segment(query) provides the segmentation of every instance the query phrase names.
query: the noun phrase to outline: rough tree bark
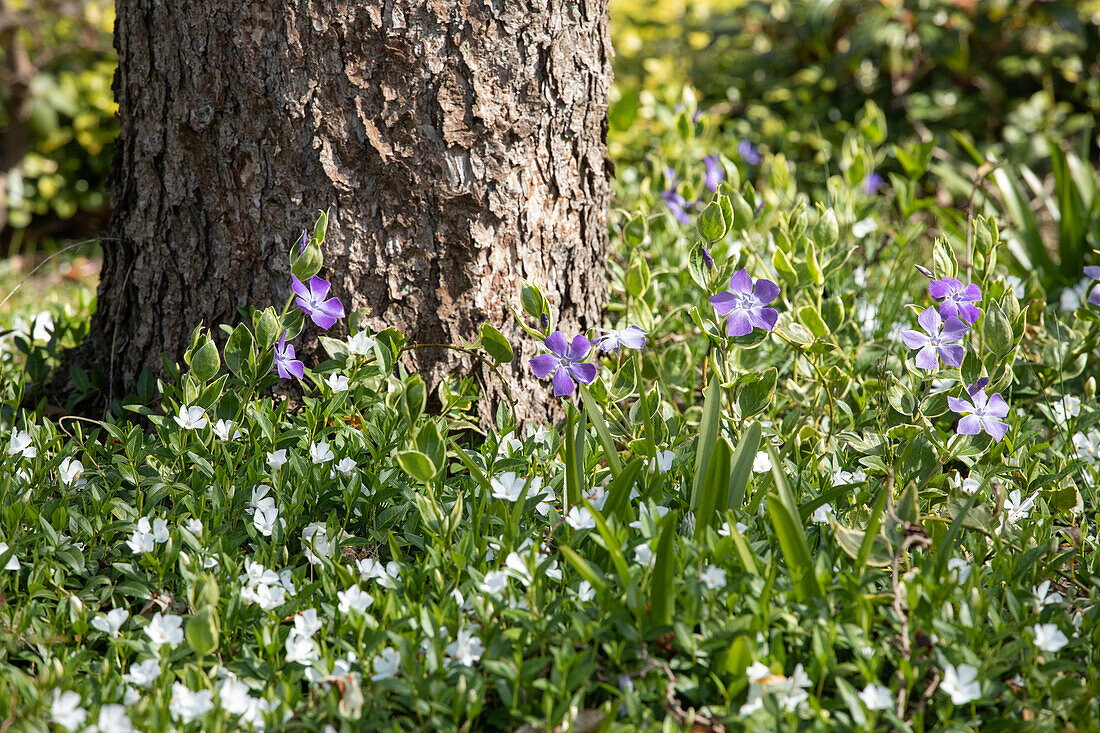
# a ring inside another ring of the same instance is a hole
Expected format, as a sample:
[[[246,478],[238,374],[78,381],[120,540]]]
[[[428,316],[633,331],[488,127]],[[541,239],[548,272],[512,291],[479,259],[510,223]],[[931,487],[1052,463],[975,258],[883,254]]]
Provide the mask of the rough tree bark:
[[[120,126],[112,190],[114,213],[105,261],[88,349],[117,391],[144,366],[158,367],[161,351],[178,360],[194,325],[237,321],[236,306],[280,304],[289,293],[288,247],[321,209],[331,209],[324,275],[347,305],[372,307],[373,326],[396,326],[419,343],[454,343],[474,335],[484,319],[502,328],[520,348],[508,377],[531,379],[523,364],[536,348],[512,326],[507,304],[518,304],[520,277],[541,283],[565,331],[597,325],[605,289],[606,211],[610,199],[605,140],[610,71],[606,0],[258,0],[253,2],[118,0],[116,38],[120,62],[115,84]],[[420,349],[416,366],[431,379],[454,371],[454,352]],[[534,415],[547,399],[547,382],[520,408]]]

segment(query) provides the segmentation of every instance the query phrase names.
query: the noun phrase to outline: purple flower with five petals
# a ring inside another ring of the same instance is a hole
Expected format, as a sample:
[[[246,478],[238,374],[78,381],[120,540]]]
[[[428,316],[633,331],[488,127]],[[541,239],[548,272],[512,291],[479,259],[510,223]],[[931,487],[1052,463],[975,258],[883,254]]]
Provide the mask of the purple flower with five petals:
[[[618,351],[622,347],[639,350],[645,347],[647,332],[637,326],[632,325],[622,329],[609,329],[597,328],[596,331],[603,334],[598,341],[600,349],[604,352]]]
[[[948,403],[951,410],[964,415],[959,421],[956,432],[961,435],[977,435],[983,432],[988,433],[997,443],[1003,438],[1009,427],[1008,423],[1000,419],[1006,417],[1010,408],[999,393],[986,397],[984,386],[989,380],[984,379],[966,389],[970,400],[953,397],[948,397]]]
[[[729,290],[710,297],[710,302],[721,316],[727,316],[727,332],[730,337],[736,337],[748,335],[757,327],[769,332],[775,326],[778,316],[777,309],[767,307],[779,295],[779,287],[773,282],[763,278],[753,280],[744,267],[732,276]]]
[[[750,165],[757,165],[761,163],[762,157],[757,148],[747,139],[743,139],[739,142],[738,149],[738,154],[744,162]]]
[[[310,278],[308,289],[296,276],[292,274],[292,289],[297,296],[296,303],[313,321],[317,325],[326,330],[332,326],[336,320],[345,316],[343,305],[339,299],[335,297],[326,299],[330,286],[330,282],[315,276]]]
[[[906,330],[901,333],[902,340],[910,349],[920,349],[915,360],[917,366],[922,369],[934,370],[938,368],[940,358],[946,366],[960,367],[965,352],[964,347],[959,341],[970,330],[967,325],[954,316],[949,317],[945,323],[935,307],[928,307],[918,317],[918,322],[927,334],[914,330]]]
[[[286,338],[287,332],[284,331],[274,349],[274,360],[278,373],[281,378],[288,379],[295,375],[299,379],[304,378],[304,365],[302,361],[296,359],[295,349],[292,345],[286,344]]]
[[[1087,298],[1087,302],[1093,305],[1100,306],[1100,284],[1094,286]],[[1096,266],[1088,266],[1084,268],[1084,274],[1088,277],[1094,280],[1100,280],[1100,267]]]
[[[597,374],[596,364],[582,362],[592,349],[592,343],[582,335],[575,336],[570,346],[560,331],[556,331],[545,340],[545,346],[552,353],[536,356],[529,361],[535,375],[542,379],[553,373],[554,397],[570,396],[574,392],[577,381],[587,384],[593,382]]]
[[[718,155],[704,156],[704,161],[706,168],[705,184],[707,188],[713,192],[717,192],[719,186],[724,180],[725,171],[720,162]]]
[[[961,281],[953,277],[946,277],[939,280],[932,280],[929,285],[928,292],[935,299],[945,299],[939,306],[940,315],[945,318],[955,317],[971,325],[975,323],[981,315],[981,310],[971,304],[982,300],[982,295],[979,287],[975,284],[964,285]]]

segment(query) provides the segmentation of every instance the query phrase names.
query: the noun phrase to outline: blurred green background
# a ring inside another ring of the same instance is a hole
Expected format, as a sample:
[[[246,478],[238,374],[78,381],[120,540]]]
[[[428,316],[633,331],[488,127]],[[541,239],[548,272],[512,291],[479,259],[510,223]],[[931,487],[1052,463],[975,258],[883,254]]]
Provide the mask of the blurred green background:
[[[610,153],[629,187],[680,109],[703,110],[722,139],[745,140],[794,162],[798,188],[811,191],[822,188],[858,124],[877,124],[901,150],[919,151],[919,141],[932,141],[940,156],[965,156],[960,145],[1034,168],[1039,179],[1048,171],[1048,140],[1070,141],[1086,161],[1098,159],[1093,126],[1100,107],[1100,0],[612,0],[616,82],[611,112]],[[105,189],[116,131],[111,83],[116,57],[110,41],[115,9],[111,1],[0,0],[0,275],[0,292],[7,292],[28,267],[63,244],[102,233],[109,211]],[[46,290],[95,280],[95,251],[83,248],[84,259],[59,258],[65,270]],[[39,298],[45,290],[31,287],[28,297]]]

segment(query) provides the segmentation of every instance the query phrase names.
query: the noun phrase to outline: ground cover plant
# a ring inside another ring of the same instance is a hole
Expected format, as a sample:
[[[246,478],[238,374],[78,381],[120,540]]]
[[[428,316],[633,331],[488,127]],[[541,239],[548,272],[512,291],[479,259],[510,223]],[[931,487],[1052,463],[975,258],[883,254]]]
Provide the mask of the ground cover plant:
[[[0,715],[18,730],[382,729],[481,730],[1089,730],[1098,718],[1097,485],[1100,410],[1095,409],[1100,298],[1094,187],[1087,176],[1096,141],[1048,141],[1043,158],[1066,163],[1043,207],[1058,212],[1055,237],[1028,218],[1030,179],[1022,168],[999,165],[1002,150],[973,149],[972,166],[940,166],[918,143],[894,135],[878,105],[865,102],[827,160],[790,158],[730,129],[691,87],[640,103],[647,136],[618,138],[630,151],[618,160],[611,289],[603,329],[561,333],[545,296],[554,283],[527,283],[513,309],[528,339],[544,346],[522,387],[562,406],[559,424],[518,424],[505,400],[491,429],[477,423],[473,387],[458,376],[438,389],[439,410],[429,411],[426,385],[400,363],[409,342],[395,330],[367,331],[326,280],[324,214],[302,238],[286,232],[293,295],[284,303],[254,303],[237,327],[196,328],[186,358],[159,381],[147,376],[102,419],[67,417],[39,395],[63,349],[80,341],[90,303],[40,309],[25,300],[0,335]],[[461,347],[494,365],[513,361],[513,345],[490,323]],[[323,330],[327,360],[305,363],[294,350],[306,320]]]

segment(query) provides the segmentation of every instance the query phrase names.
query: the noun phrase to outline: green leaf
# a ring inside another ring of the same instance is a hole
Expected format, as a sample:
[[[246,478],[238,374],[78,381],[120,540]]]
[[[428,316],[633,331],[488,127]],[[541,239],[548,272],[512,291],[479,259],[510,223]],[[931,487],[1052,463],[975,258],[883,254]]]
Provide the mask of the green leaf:
[[[219,633],[217,619],[210,607],[206,605],[188,619],[185,628],[185,636],[189,645],[196,654],[203,656],[213,653],[217,649],[219,641]]]
[[[486,322],[481,325],[481,334],[482,346],[492,359],[499,364],[511,363],[514,358],[514,352],[506,337],[490,323]]]
[[[862,567],[860,557],[867,540],[867,533],[861,530],[850,529],[841,524],[835,517],[829,517],[838,546]],[[887,539],[880,535],[871,535],[871,541],[866,558],[862,560],[862,564],[873,567],[886,567],[892,563],[894,553]]]
[[[607,583],[602,573],[570,547],[564,544],[559,546],[558,549],[566,560],[574,567],[584,580],[587,580],[594,589],[601,593],[607,591]]]
[[[760,424],[753,421],[747,428],[739,441],[732,457],[732,467],[730,475],[727,509],[737,509],[744,505],[747,485],[752,474],[752,466],[759,447],[762,431]]]
[[[743,420],[753,417],[768,408],[777,382],[778,370],[773,367],[763,372],[747,374],[738,379],[737,386],[737,401],[741,419]]]
[[[437,471],[430,458],[425,454],[415,450],[399,451],[395,456],[400,467],[412,477],[426,484],[431,482],[435,477]]]
[[[698,542],[706,536],[706,530],[711,524],[717,512],[726,507],[720,507],[718,503],[728,501],[731,449],[728,441],[724,437],[719,436],[712,450],[703,481],[701,483],[695,522],[694,539]]]
[[[989,305],[984,319],[983,334],[990,348],[998,358],[1005,356],[1014,344],[1012,325],[998,303],[992,301]]]
[[[672,624],[673,613],[675,602],[672,586],[675,563],[675,543],[678,514],[671,510],[662,520],[658,528],[659,539],[655,557],[654,571],[649,584],[651,619],[656,626],[667,626]]]
[[[816,307],[812,305],[807,305],[800,308],[798,312],[799,320],[818,338],[825,338],[829,336],[830,331]]]
[[[521,288],[521,305],[526,313],[536,319],[540,319],[543,314],[547,311],[547,302],[540,288],[536,285],[524,282]]]
[[[813,240],[824,251],[830,250],[836,243],[839,237],[839,227],[835,212],[831,209],[825,209],[821,213],[813,229]]]
[[[566,431],[563,442],[564,446],[564,452],[566,491],[566,506],[573,506],[580,503],[580,499],[583,492],[582,481],[584,463],[585,441],[585,419],[583,411],[579,416],[571,403],[568,408],[569,415],[566,426]]]
[[[703,238],[711,242],[715,242],[724,238],[728,231],[721,207],[716,202],[710,202],[704,209],[700,215],[697,222],[697,227]]]
[[[691,492],[690,503],[693,509],[698,507],[700,494],[713,448],[717,441],[721,422],[721,413],[722,391],[720,381],[716,375],[712,375],[710,381],[705,390],[702,419],[700,423],[696,449],[695,473]]]
[[[190,366],[192,375],[204,384],[215,376],[220,366],[220,358],[216,344],[209,338],[192,354]]]
[[[279,320],[273,308],[269,307],[260,313],[255,322],[255,326],[256,340],[259,346],[260,350],[265,351],[269,349],[275,344],[279,337],[280,333],[280,325]]]
[[[226,365],[237,378],[245,379],[248,375],[246,370],[249,363],[254,360],[253,351],[253,335],[243,323],[237,326],[229,337],[224,350]]]
[[[322,266],[323,258],[320,247],[315,240],[309,243],[303,251],[299,252],[296,243],[293,247],[291,257],[291,268],[293,275],[304,283],[319,272]]]
[[[857,568],[861,569],[869,564],[874,544],[880,538],[879,531],[885,506],[890,497],[890,491],[889,486],[884,485],[880,491],[871,512],[863,538],[856,559]]]
[[[626,275],[626,288],[630,295],[635,298],[641,298],[649,288],[651,277],[651,273],[645,257],[641,254],[640,250],[636,250],[631,256],[631,263]]]
[[[446,443],[438,424],[435,420],[429,420],[417,431],[414,441],[416,450],[428,458],[437,471],[442,469],[445,464]]]

